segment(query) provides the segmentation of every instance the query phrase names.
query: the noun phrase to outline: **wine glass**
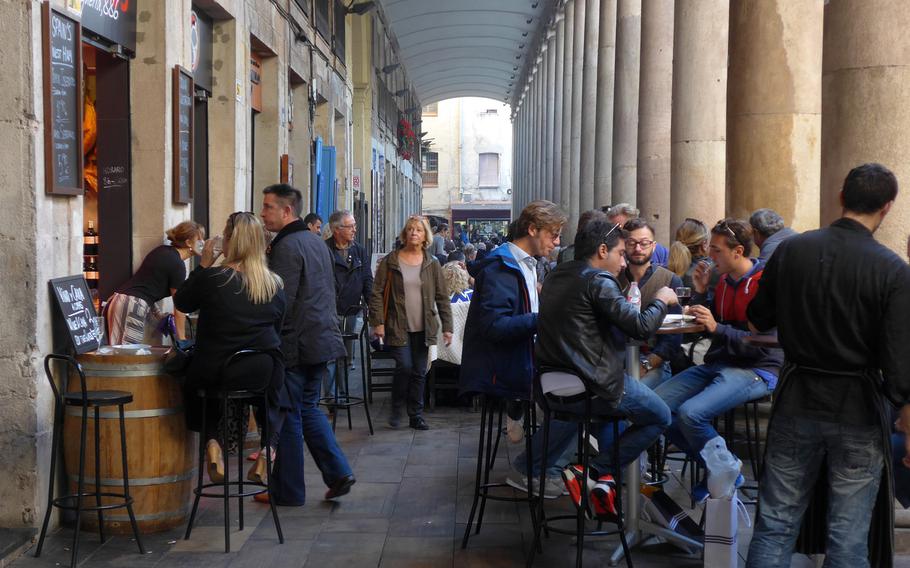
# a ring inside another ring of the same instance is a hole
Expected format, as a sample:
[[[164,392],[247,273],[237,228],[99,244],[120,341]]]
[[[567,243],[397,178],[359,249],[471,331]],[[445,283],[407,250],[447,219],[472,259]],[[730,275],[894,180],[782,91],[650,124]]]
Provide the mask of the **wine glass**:
[[[685,309],[688,305],[691,299],[691,287],[678,287],[674,290],[677,296],[680,305]]]

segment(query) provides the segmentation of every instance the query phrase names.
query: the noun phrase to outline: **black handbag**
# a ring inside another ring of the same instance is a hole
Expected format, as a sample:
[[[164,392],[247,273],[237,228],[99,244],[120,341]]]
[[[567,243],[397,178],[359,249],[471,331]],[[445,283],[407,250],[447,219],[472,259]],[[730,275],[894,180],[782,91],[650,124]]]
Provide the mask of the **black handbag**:
[[[167,354],[164,364],[164,368],[165,372],[175,377],[181,378],[185,377],[194,353],[195,344],[193,340],[180,340],[172,338],[173,345]]]

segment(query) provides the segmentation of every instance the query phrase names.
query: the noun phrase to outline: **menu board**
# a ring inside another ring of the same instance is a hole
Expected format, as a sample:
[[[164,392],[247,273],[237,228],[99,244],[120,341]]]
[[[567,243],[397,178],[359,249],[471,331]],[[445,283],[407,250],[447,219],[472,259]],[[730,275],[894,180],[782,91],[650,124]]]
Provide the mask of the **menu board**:
[[[50,280],[51,290],[63,318],[68,336],[77,355],[96,350],[99,346],[96,331],[93,326],[96,315],[91,295],[84,277],[81,274]]]
[[[193,196],[193,133],[194,111],[194,81],[191,73],[178,65],[174,67],[173,76],[173,198],[174,203],[189,204]]]
[[[79,22],[51,8],[46,2],[42,7],[44,75],[44,104],[46,193],[61,195],[83,195],[82,97],[82,72],[81,27]]]

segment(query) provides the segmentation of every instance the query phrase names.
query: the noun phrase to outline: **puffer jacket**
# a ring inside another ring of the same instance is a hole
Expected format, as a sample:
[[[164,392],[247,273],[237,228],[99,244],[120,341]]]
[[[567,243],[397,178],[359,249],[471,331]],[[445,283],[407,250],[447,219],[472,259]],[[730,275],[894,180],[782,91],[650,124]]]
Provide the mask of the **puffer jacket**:
[[[652,336],[660,326],[669,309],[664,302],[655,299],[639,312],[624,298],[617,279],[608,272],[593,268],[586,262],[573,260],[560,264],[549,275],[541,292],[536,349],[537,363],[541,369],[550,368],[571,369],[588,381],[596,394],[610,403],[619,403],[623,393],[624,360],[622,346],[615,343],[616,331],[633,339],[643,340]]]

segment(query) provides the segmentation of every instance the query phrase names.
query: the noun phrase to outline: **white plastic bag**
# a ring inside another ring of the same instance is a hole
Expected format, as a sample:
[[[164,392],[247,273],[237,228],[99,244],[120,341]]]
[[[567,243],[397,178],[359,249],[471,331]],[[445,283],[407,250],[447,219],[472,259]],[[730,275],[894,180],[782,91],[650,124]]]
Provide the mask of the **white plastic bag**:
[[[735,491],[735,482],[740,473],[743,463],[731,453],[727,448],[724,440],[720,435],[706,443],[700,454],[704,460],[708,471],[708,480],[707,485],[711,498],[718,499],[730,499]]]

